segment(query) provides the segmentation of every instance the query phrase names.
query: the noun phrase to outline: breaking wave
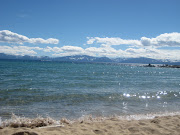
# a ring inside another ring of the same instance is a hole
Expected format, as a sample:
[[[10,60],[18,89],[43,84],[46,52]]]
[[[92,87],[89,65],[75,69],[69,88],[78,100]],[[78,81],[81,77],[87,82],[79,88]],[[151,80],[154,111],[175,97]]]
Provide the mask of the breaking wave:
[[[149,119],[153,119],[157,117],[171,116],[180,115],[180,112],[168,112],[164,113],[151,113],[145,114],[129,115],[125,115],[119,116],[115,115],[107,117],[102,117],[104,116],[98,117],[94,117],[91,115],[87,115],[80,117],[81,118],[71,120],[66,118],[63,118],[59,120],[52,119],[51,117],[42,118],[44,117],[39,116],[36,118],[34,118],[20,117],[14,114],[12,114],[11,118],[6,120],[2,121],[0,117],[0,126],[1,128],[8,127],[15,127],[13,128],[22,127],[26,127],[31,128],[40,127],[38,128],[45,127],[50,127],[62,126],[62,127],[66,124],[71,124],[75,122],[81,122],[79,123],[88,122],[101,122],[105,120],[115,120],[113,119],[120,120],[129,120],[127,121],[134,120],[140,120]]]

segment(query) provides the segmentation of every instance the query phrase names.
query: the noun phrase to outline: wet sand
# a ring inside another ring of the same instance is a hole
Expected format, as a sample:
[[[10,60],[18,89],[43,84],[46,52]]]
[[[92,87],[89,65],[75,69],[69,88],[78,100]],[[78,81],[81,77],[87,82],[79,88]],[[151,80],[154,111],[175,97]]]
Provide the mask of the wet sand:
[[[20,127],[16,128],[10,127],[1,128],[0,131],[0,135],[94,135],[98,134],[105,135],[180,135],[180,115],[175,115],[177,116],[169,116],[155,117],[154,119],[134,120],[121,120],[117,118],[110,118],[105,120],[99,121],[89,122],[91,121],[81,121],[72,123],[72,124],[67,121],[61,122],[63,122],[63,126],[49,127],[33,127],[29,128],[25,127]]]

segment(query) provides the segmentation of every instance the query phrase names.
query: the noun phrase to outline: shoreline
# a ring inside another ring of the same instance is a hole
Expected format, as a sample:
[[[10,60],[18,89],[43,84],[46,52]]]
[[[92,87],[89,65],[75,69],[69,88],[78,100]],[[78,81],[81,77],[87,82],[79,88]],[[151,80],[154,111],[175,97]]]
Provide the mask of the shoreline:
[[[127,119],[127,117],[120,117],[102,118],[97,118],[87,117],[83,119],[80,119],[77,121],[72,122],[66,119],[63,119],[59,122],[62,124],[58,125],[52,125],[41,127],[15,127],[17,128],[12,127],[8,127],[0,128],[0,135],[26,135],[24,134],[31,135],[60,135],[58,134],[75,135],[73,134],[81,135],[85,134],[92,135],[99,134],[103,135],[107,134],[118,135],[120,134],[125,135],[140,135],[138,134],[146,135],[150,134],[165,135],[173,134],[174,135],[179,135],[180,131],[180,114],[177,114],[173,113],[175,114],[157,116],[151,117],[144,119],[145,118],[139,119],[133,119],[133,117],[134,116],[128,117],[132,119]]]

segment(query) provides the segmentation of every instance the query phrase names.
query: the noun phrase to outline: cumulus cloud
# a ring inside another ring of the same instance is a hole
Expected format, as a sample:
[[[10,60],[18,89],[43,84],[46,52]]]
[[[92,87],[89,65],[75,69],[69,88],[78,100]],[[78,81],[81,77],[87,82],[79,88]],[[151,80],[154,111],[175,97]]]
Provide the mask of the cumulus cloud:
[[[104,56],[109,57],[114,57],[118,55],[116,54],[120,52],[111,47],[105,46],[107,47],[98,47],[100,48],[95,47],[91,47],[84,49],[80,47],[75,46],[71,46],[55,47],[49,47],[49,46],[45,48],[44,47],[43,51],[48,52],[52,52],[54,53],[53,56],[65,56],[80,55],[98,56],[100,57]],[[122,54],[122,51],[121,52]]]
[[[101,57],[106,57],[115,58],[119,57],[124,58],[133,58],[144,57],[156,59],[163,59],[176,60],[180,60],[180,50],[171,50],[159,49],[155,47],[146,47],[132,48],[132,47],[125,50],[120,49],[116,49],[111,46],[92,47],[87,47],[89,48],[84,49],[80,47],[74,46],[64,46],[62,47],[47,47],[42,50],[44,51],[53,53],[53,56],[64,56],[81,55],[85,55]]]
[[[85,49],[86,54],[93,56],[106,57],[115,57],[116,54],[116,56],[120,53],[118,51],[111,47],[107,46],[103,47],[90,47]]]
[[[129,40],[118,38],[107,38],[109,37],[104,38],[96,37],[88,38],[87,44],[91,44],[98,43],[102,45],[99,47],[90,47],[84,48],[76,46],[69,46],[71,45],[59,47],[57,46],[53,47],[47,46],[43,48],[38,47],[20,46],[0,46],[0,53],[4,53],[18,55],[37,55],[40,50],[42,54],[43,53],[47,53],[51,55],[52,56],[64,56],[81,55],[85,55],[101,57],[107,57],[114,58],[118,57],[125,58],[133,58],[144,57],[156,59],[180,60],[180,49],[172,50],[171,46],[172,47],[180,47],[180,33],[166,33],[158,36],[154,38],[150,38],[144,37],[140,38],[140,40]],[[0,42],[6,42],[23,44],[24,42],[35,43],[52,43],[54,39],[49,39],[45,40],[40,38],[30,38],[30,39],[24,36],[14,33],[7,31],[5,32],[0,31]],[[131,45],[125,50],[119,49],[115,49],[113,45],[123,45]],[[10,35],[12,36],[7,36],[6,37],[4,33],[6,33],[6,35]],[[158,48],[160,47],[164,47],[164,45],[166,49],[162,48]],[[11,34],[7,34],[8,32]]]
[[[80,52],[84,51],[84,49],[80,47],[74,46],[64,46],[60,48],[62,49],[62,50],[66,52]]]
[[[50,47],[48,46],[42,50],[45,52],[53,52],[54,53],[53,56],[66,56],[77,55],[81,55],[85,54],[84,49],[80,47],[74,46],[70,46],[56,47]]]
[[[114,38],[110,38],[108,37],[104,38],[96,37],[88,37],[88,39],[87,44],[100,43],[102,45],[112,46],[113,45],[130,45],[139,47],[143,47],[144,45],[144,47],[149,46],[161,47],[165,46],[174,47],[180,46],[180,33],[174,32],[172,33],[165,33],[158,36],[154,38],[141,37],[141,39],[140,40],[122,39],[118,37]]]
[[[173,32],[175,33],[165,33],[160,35],[155,38],[151,38],[143,37],[141,38],[141,42],[143,46],[158,46],[156,47],[165,46],[169,46],[171,47],[180,46],[180,33],[177,33]]]
[[[38,51],[51,53],[53,57],[54,56],[60,56],[60,57],[64,56],[81,55],[85,55],[101,57],[107,57],[114,58],[118,57],[125,58],[133,58],[144,57],[156,59],[163,59],[176,60],[180,60],[180,50],[172,50],[158,49],[153,47],[143,48],[129,48],[125,50],[118,49],[114,49],[114,48],[110,46],[98,47],[91,47],[84,49],[80,47],[74,46],[53,47],[50,47],[48,46],[44,48],[37,47],[19,46],[0,46],[0,53],[3,53],[17,55],[30,55],[32,56],[37,55]]]
[[[35,47],[21,46],[0,46],[0,53],[3,53],[15,55],[23,55],[21,56],[28,55],[33,56],[37,54],[38,53],[34,50],[42,50],[44,49],[39,47]]]
[[[137,49],[131,48],[127,48],[129,49],[125,50],[126,53],[130,53],[127,55],[130,57],[138,58],[139,57],[145,57],[155,59],[167,59],[173,61],[178,60],[179,62],[180,58],[180,50],[167,50],[163,49],[149,48],[141,48]]]
[[[36,43],[43,44],[58,44],[59,42],[59,40],[57,39],[51,38],[47,39],[37,38],[29,38],[25,36],[12,32],[8,30],[3,30],[1,31],[0,32],[0,42],[1,42],[13,43],[22,44],[26,42],[36,44]]]
[[[84,51],[84,49],[80,47],[74,46],[70,46],[56,47],[50,47],[48,46],[42,50],[46,51],[44,52],[54,52],[58,53],[65,52],[80,52]]]
[[[128,40],[122,39],[118,37],[114,38],[110,38],[106,37],[107,38],[93,37],[88,37],[87,45],[88,44],[93,44],[94,42],[98,43],[102,43],[100,44],[109,46],[114,45],[123,45],[121,44],[128,45],[141,45],[141,42],[137,40]]]

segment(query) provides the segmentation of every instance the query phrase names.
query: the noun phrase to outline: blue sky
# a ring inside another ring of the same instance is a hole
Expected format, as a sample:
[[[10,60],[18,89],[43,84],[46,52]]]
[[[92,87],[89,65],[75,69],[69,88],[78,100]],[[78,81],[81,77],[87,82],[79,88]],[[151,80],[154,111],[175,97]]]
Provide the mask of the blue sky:
[[[85,54],[93,56],[122,57],[146,57],[160,59],[180,60],[180,0],[50,0],[0,0],[0,53],[5,53],[9,54],[22,55],[51,56],[51,57],[71,55]]]

